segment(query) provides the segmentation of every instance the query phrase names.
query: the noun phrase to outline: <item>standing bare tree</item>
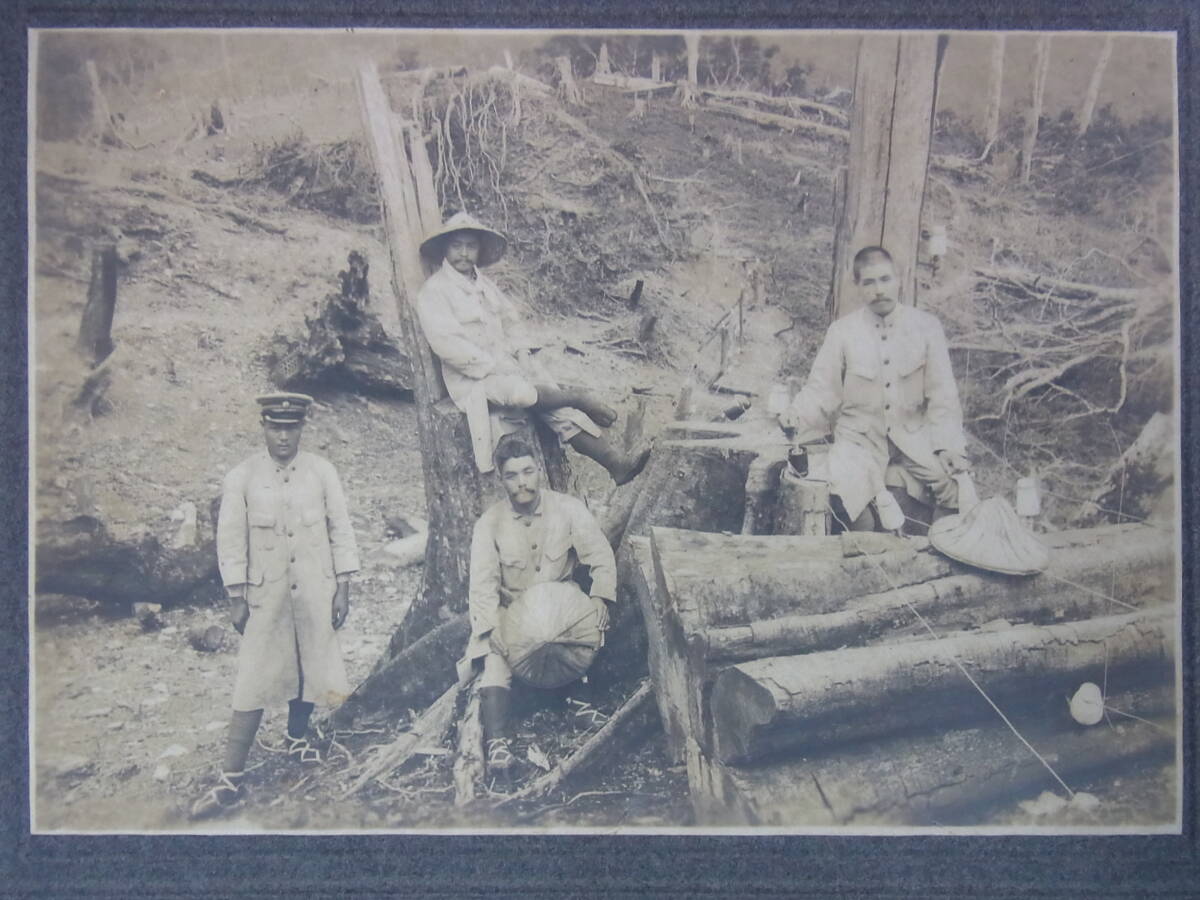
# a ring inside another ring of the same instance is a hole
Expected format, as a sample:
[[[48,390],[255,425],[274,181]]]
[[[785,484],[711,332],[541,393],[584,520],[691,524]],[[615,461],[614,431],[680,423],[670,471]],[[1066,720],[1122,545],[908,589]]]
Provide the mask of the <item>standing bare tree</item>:
[[[990,71],[989,90],[989,100],[985,122],[985,147],[981,156],[981,160],[987,159],[998,137],[999,131],[1006,36],[1002,33],[993,37]]]
[[[1043,103],[1043,97],[1049,61],[1049,49],[1050,37],[1047,33],[1038,36],[1035,51],[1031,100],[1026,119],[1022,151],[1021,170],[1021,183],[1028,183],[1031,175],[1032,160],[1037,138]]]
[[[1094,113],[1104,72],[1111,55],[1114,36],[1110,33],[1105,36],[1102,47],[1091,76],[1079,117],[1077,136],[1082,137],[1089,129]]]

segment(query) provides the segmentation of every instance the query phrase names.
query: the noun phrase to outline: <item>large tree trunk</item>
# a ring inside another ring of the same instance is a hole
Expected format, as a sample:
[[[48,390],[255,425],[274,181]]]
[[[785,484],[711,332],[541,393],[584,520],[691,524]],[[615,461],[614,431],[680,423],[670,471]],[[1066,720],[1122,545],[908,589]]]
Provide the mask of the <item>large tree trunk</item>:
[[[997,717],[992,722],[942,731],[907,734],[854,746],[840,746],[831,752],[746,768],[728,766],[703,756],[693,761],[697,771],[693,800],[699,824],[803,827],[961,825],[984,824],[991,813],[1048,790],[1064,796],[1062,786],[1038,759]],[[1137,764],[1163,764],[1175,755],[1174,690],[1162,688],[1145,691],[1125,691],[1107,699],[1108,706],[1146,719],[1140,722],[1112,712],[1109,722],[1086,728],[1071,721],[1065,701],[1055,696],[1017,721],[1024,737],[1041,752],[1059,776],[1075,789],[1097,778],[1111,778]]]
[[[719,674],[712,689],[712,715],[716,754],[723,763],[746,762],[787,752],[796,753],[920,729],[985,719],[996,714],[958,667],[958,662],[1002,709],[1047,696],[1069,697],[1083,680],[1130,686],[1166,680],[1174,670],[1173,654],[1174,608],[1157,607],[1150,610],[1053,626],[1019,626],[1002,631],[796,656],[766,658],[733,666]]]
[[[1031,98],[1027,114],[1023,138],[1021,164],[1021,183],[1028,183],[1031,176],[1033,156],[1035,151],[1043,102],[1044,91],[1049,59],[1049,51],[1050,35],[1043,34],[1037,37],[1032,73]]]
[[[423,235],[441,222],[424,220],[435,213],[428,198],[436,196],[431,184],[415,185],[414,175],[424,180],[431,178],[423,141],[412,130],[406,149],[403,129],[397,124],[373,64],[366,63],[359,69],[357,80],[363,124],[377,176],[391,262],[403,342],[411,362],[429,525],[429,536],[421,588],[392,642],[393,652],[412,643],[441,621],[446,611],[457,612],[466,609],[470,532],[488,497],[499,495],[493,479],[484,479],[477,470],[465,418],[446,397],[438,365],[420,329],[412,303],[426,275],[418,249]],[[555,442],[548,451],[547,470],[551,486],[562,489],[565,458]],[[416,162],[409,166],[409,152]]]
[[[870,34],[860,38],[852,111],[845,201],[839,216],[835,239],[836,253],[831,312],[834,319],[853,311],[859,305],[851,288],[853,284],[852,262],[854,254],[865,245],[881,245],[890,251],[895,265],[903,302],[915,303],[917,252],[926,175],[929,162],[939,59],[937,34]]]
[[[1078,119],[1077,137],[1083,137],[1090,127],[1096,106],[1103,76],[1111,55],[1114,37],[1111,33],[1105,36],[1102,46],[1091,76]]]
[[[629,545],[630,538],[647,536],[651,528],[660,524],[709,531],[740,531],[745,513],[746,479],[752,462],[762,453],[784,454],[787,448],[781,437],[778,447],[740,427],[697,422],[674,422],[657,442],[646,468],[634,484],[636,490],[617,552],[618,596],[634,597],[635,565]],[[639,608],[635,604],[621,603],[612,624],[608,643],[592,669],[600,681],[622,679],[645,673],[646,636]]]

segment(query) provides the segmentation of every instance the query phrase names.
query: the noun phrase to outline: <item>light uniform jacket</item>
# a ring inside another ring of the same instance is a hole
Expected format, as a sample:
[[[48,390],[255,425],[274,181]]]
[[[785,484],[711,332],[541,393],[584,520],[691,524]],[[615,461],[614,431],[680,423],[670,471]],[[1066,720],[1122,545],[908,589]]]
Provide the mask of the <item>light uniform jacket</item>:
[[[322,457],[300,451],[287,466],[279,466],[265,449],[241,462],[225,478],[217,532],[219,568],[225,586],[245,585],[250,614],[241,643],[233,701],[234,710],[255,710],[297,698],[325,705],[338,705],[350,691],[338,639],[332,625],[332,603],[338,576],[347,576],[359,568],[358,554],[343,492],[334,466]]]
[[[469,613],[471,636],[465,656],[459,665],[460,676],[465,678],[473,661],[490,651],[489,636],[498,625],[502,595],[509,603],[533,584],[569,580],[577,563],[588,566],[592,583],[590,593],[592,597],[615,600],[616,568],[612,549],[595,518],[581,501],[565,494],[543,488],[538,507],[531,515],[523,515],[515,511],[507,498],[490,506],[477,521],[473,531],[470,566]]]
[[[490,375],[514,376],[525,380],[526,407],[536,402],[535,382],[553,384],[552,379],[531,359],[521,355],[532,344],[524,331],[518,310],[500,288],[477,269],[474,281],[464,276],[444,261],[442,266],[425,281],[417,296],[417,313],[422,330],[434,354],[440,359],[442,376],[451,399],[467,416],[478,468],[483,472],[492,470],[491,454],[500,435],[513,429],[494,409],[490,413],[482,381]],[[556,411],[587,433],[596,434],[596,427],[584,413],[573,408]]]
[[[828,432],[833,419],[835,443],[829,455],[831,490],[842,498],[848,515],[854,519],[883,487],[890,454],[888,440],[919,465],[940,468],[934,453],[941,449],[965,453],[960,403],[943,329],[935,316],[910,306],[898,305],[883,319],[864,306],[832,323],[802,391],[797,395],[784,419],[796,428],[798,443],[816,440]]]
[[[516,308],[496,284],[477,270],[475,280],[467,278],[444,261],[442,266],[427,279],[418,293],[417,310],[421,327],[433,351],[442,362],[442,373],[448,393],[457,406],[464,411],[479,381],[491,374],[522,374],[516,359],[516,351],[529,344],[520,331],[520,317]]]

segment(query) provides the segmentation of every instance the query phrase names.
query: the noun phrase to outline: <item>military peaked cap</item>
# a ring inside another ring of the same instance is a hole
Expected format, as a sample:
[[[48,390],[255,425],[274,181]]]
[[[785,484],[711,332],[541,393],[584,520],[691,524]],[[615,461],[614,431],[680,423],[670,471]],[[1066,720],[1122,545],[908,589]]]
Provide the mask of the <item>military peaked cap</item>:
[[[259,405],[261,410],[261,416],[264,421],[280,424],[287,424],[304,423],[309,406],[313,403],[313,398],[306,394],[286,392],[264,394],[256,397],[256,401]]]

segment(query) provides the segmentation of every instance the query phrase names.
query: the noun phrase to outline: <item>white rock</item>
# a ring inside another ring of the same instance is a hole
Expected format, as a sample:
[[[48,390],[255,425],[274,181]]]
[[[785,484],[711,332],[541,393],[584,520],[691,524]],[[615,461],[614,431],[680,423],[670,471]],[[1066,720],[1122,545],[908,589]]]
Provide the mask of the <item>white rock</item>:
[[[1095,795],[1085,792],[1076,792],[1069,805],[1073,808],[1083,812],[1093,812],[1101,806],[1100,801]]]
[[[1020,802],[1020,808],[1027,814],[1038,817],[1050,815],[1059,811],[1065,807],[1068,801],[1062,797],[1050,791],[1043,791],[1036,800]]]
[[[160,763],[155,769],[153,773],[154,779],[158,781],[164,781],[171,775],[171,770],[169,766],[164,763]]]
[[[227,723],[222,720],[216,720],[208,722],[204,727],[204,730],[208,732],[214,732],[223,729]]]
[[[177,549],[196,545],[197,536],[197,509],[194,503],[185,500],[171,515],[172,520],[181,521],[173,542],[173,547]]]
[[[1077,723],[1089,726],[1095,725],[1103,719],[1104,707],[1102,692],[1099,686],[1091,682],[1085,682],[1079,688],[1069,702],[1071,716]]]
[[[180,744],[172,744],[161,753],[158,758],[163,759],[178,757],[185,755],[189,752],[187,748]]]

